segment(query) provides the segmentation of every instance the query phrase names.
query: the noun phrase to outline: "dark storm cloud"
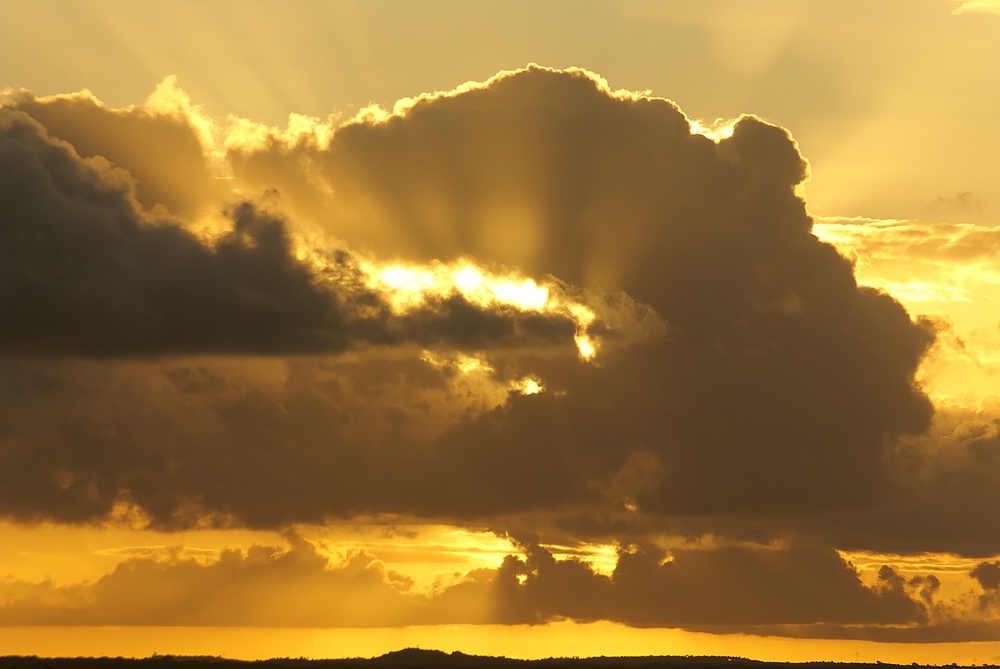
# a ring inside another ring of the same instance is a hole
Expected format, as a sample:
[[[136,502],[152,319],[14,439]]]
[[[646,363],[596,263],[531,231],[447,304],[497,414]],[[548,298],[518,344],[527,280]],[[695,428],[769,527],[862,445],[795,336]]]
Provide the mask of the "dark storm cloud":
[[[882,444],[899,434],[924,430],[930,422],[931,406],[914,382],[914,371],[934,336],[888,295],[855,285],[851,264],[811,234],[811,220],[795,190],[808,171],[786,131],[749,116],[738,121],[731,136],[717,143],[691,132],[686,117],[669,101],[609,92],[587,74],[532,67],[457,94],[423,97],[387,120],[354,122],[337,130],[327,150],[311,159],[342,199],[358,198],[376,211],[374,228],[400,231],[389,246],[416,259],[463,254],[545,272],[585,287],[610,283],[656,311],[670,334],[659,342],[607,355],[599,369],[538,367],[549,386],[566,394],[514,403],[455,427],[442,443],[455,480],[477,480],[485,470],[494,474],[464,508],[489,513],[591,499],[636,455],[648,456],[657,472],[629,495],[646,511],[674,515],[739,514],[793,514],[872,504],[887,492]],[[446,497],[435,508],[452,505]]]
[[[761,542],[775,536],[809,536],[843,550],[906,555],[925,553],[952,554],[975,558],[990,558],[1000,554],[1000,520],[995,512],[1000,502],[1000,441],[996,434],[995,414],[954,407],[941,408],[929,432],[903,439],[884,451],[884,478],[880,498],[865,504],[847,503],[805,513],[765,514],[726,513],[661,517],[620,512],[565,513],[559,516],[534,519],[535,527],[552,527],[548,531],[562,542],[573,536],[601,540],[607,537],[639,537],[649,533],[663,532],[683,536],[699,536],[706,533]],[[658,476],[636,478],[638,488]],[[506,527],[519,529],[525,526],[513,520]]]
[[[806,517],[791,517],[781,524],[785,531],[800,533],[816,532],[841,549],[903,554],[926,552],[947,553],[982,558],[1000,555],[1000,519],[994,511],[1000,503],[1000,445],[995,418],[972,409],[945,407],[939,411],[928,433],[903,439],[885,452],[887,474],[886,493],[880,503]],[[732,521],[721,520],[719,526],[734,529]]]
[[[457,601],[485,589],[504,606],[502,622],[530,622],[564,616],[648,625],[887,624],[922,620],[921,595],[886,582],[870,591],[830,548],[773,550],[732,548],[674,553],[645,549],[625,553],[610,579],[579,563],[554,561],[541,545],[557,534],[568,542],[595,539],[641,544],[672,530],[692,538],[711,532],[761,543],[796,533],[823,547],[858,514],[881,512],[891,522],[899,489],[890,444],[929,427],[931,407],[913,377],[934,335],[887,294],[855,284],[851,263],[816,238],[797,190],[808,169],[787,131],[747,116],[719,143],[692,133],[685,115],[667,100],[610,92],[590,74],[532,67],[456,93],[425,96],[385,118],[372,113],[337,129],[331,140],[245,146],[230,152],[237,187],[284,185],[281,204],[356,247],[411,261],[470,259],[554,280],[581,294],[618,295],[624,312],[658,322],[657,336],[636,337],[601,315],[591,331],[608,342],[592,365],[556,345],[573,341],[570,319],[473,305],[455,292],[431,299],[419,309],[394,314],[382,295],[365,286],[352,254],[329,254],[325,269],[307,265],[293,254],[292,221],[245,203],[230,209],[231,228],[212,245],[135,203],[128,157],[82,159],[21,111],[5,108],[1,135],[3,307],[19,316],[0,325],[3,456],[8,466],[0,470],[0,512],[22,521],[96,522],[136,504],[153,527],[176,529],[204,524],[269,527],[388,512],[535,536],[526,561],[511,557],[497,573],[447,591]],[[477,352],[494,371],[465,375],[416,351],[430,345]],[[530,395],[509,389],[524,376],[542,381],[546,392]],[[192,357],[218,354],[300,354],[286,359]],[[32,113],[69,114],[73,106],[37,106]],[[51,353],[106,356],[102,359],[45,358]],[[185,358],[143,360],[140,354],[186,354]],[[876,523],[865,538],[879,546]]]
[[[863,624],[895,624],[922,621],[924,611],[900,590],[884,589],[880,593],[862,586],[855,572],[831,549],[786,548],[780,549],[725,547],[708,550],[680,550],[667,554],[655,549],[637,549],[621,553],[616,569],[610,577],[596,574],[585,564],[572,560],[555,560],[543,547],[529,546],[524,560],[509,557],[500,569],[498,589],[508,596],[502,601],[511,622],[539,622],[563,616],[581,620],[609,619],[638,626],[683,626],[716,625],[736,627],[745,625],[832,622]],[[524,581],[517,587],[517,575]]]
[[[986,592],[994,592],[1000,590],[1000,562],[983,562],[976,566],[971,573],[971,574],[979,583]]]
[[[426,260],[462,255],[588,286],[622,288],[665,322],[668,334],[653,341],[606,352],[595,367],[566,358],[495,356],[503,368],[542,378],[549,391],[434,426],[442,436],[430,447],[400,428],[392,458],[378,465],[344,445],[350,464],[289,437],[312,427],[283,419],[252,436],[285,453],[289,478],[362,466],[373,485],[357,494],[325,493],[297,506],[215,482],[200,465],[178,457],[176,486],[203,506],[255,524],[360,511],[387,511],[481,520],[515,511],[636,506],[647,515],[675,517],[796,515],[872,505],[886,492],[883,444],[897,434],[925,429],[931,409],[912,378],[932,335],[887,295],[855,285],[850,263],[815,238],[796,187],[808,171],[786,131],[747,116],[719,143],[691,133],[686,117],[669,101],[609,92],[588,74],[531,67],[459,93],[424,97],[388,120],[358,120],[337,130],[328,146],[299,144],[286,150],[312,152],[303,180],[324,180],[344,208],[363,197],[378,213],[357,206],[358,218],[377,216],[370,243],[386,228],[399,234],[387,251]],[[22,113],[7,108],[4,135],[6,224],[5,302],[20,317],[5,322],[8,351],[258,353],[337,351],[355,343],[443,342],[456,347],[494,349],[497,343],[571,336],[568,319],[531,319],[498,309],[481,311],[454,295],[394,318],[375,294],[360,288],[350,256],[334,257],[328,278],[294,259],[285,222],[245,204],[232,210],[233,229],[210,248],[176,226],[139,218],[124,174],[97,160],[83,161]],[[166,523],[180,507],[171,487],[142,475],[142,459],[119,471],[108,457],[107,497],[125,490],[156,508],[155,517]],[[219,427],[237,450],[240,421],[224,417]],[[288,408],[278,396],[263,392],[262,403]],[[222,461],[242,458],[223,448]]]
[[[145,215],[132,197],[133,176],[101,158],[81,159],[69,145],[50,137],[42,126],[22,112],[0,107],[0,304],[7,316],[0,326],[0,348],[7,352],[42,354],[127,355],[177,353],[293,353],[343,350],[362,344],[416,344],[433,347],[437,341],[462,349],[558,339],[570,345],[574,329],[572,322],[559,316],[522,316],[513,308],[483,309],[456,293],[430,299],[425,306],[397,318],[381,295],[365,287],[355,259],[345,251],[326,253],[325,266],[315,270],[296,258],[287,222],[248,203],[237,204],[228,212],[232,227],[210,246],[172,220]]]
[[[117,361],[0,357],[2,410],[0,420],[5,467],[0,473],[0,508],[6,517],[25,522],[44,520],[73,523],[96,523],[112,514],[118,503],[138,503],[153,527],[176,530],[204,525],[274,528],[297,522],[321,523],[330,516],[345,517],[368,512],[404,512],[439,486],[463,490],[438,463],[434,440],[444,427],[482,409],[475,402],[475,388],[463,385],[453,372],[403,352],[393,355],[370,352],[363,355],[277,359],[219,358]],[[445,513],[468,516],[449,506]]]

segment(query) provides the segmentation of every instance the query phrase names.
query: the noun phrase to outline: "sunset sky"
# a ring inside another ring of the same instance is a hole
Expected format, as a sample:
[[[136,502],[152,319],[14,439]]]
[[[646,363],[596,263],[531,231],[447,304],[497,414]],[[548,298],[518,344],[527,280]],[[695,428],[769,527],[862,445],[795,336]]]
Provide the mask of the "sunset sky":
[[[81,655],[371,656],[408,646],[522,657],[645,654],[739,655],[764,660],[1000,663],[1000,0],[297,1],[4,0],[0,57],[0,654]]]

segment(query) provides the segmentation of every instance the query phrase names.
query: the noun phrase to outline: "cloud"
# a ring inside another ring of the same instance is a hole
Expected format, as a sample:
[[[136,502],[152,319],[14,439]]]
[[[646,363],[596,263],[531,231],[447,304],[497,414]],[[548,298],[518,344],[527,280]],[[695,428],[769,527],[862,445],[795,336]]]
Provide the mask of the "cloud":
[[[223,551],[217,560],[204,563],[174,551],[162,556],[140,556],[123,561],[111,573],[90,584],[55,586],[47,582],[36,584],[11,581],[2,584],[3,603],[0,609],[1,624],[65,624],[247,626],[389,626],[413,621],[423,601],[407,593],[410,586],[406,579],[392,572],[370,554],[357,551],[344,556],[338,564],[332,564],[316,547],[293,534],[288,535],[289,548],[254,545],[245,551],[233,549]]]
[[[495,301],[483,306],[459,291],[431,294],[413,310],[394,311],[349,250],[300,258],[292,220],[245,202],[230,208],[228,228],[212,243],[147,212],[132,198],[133,175],[99,157],[83,158],[16,107],[4,107],[7,184],[6,302],[21,317],[8,322],[4,339],[8,353],[113,355],[334,353],[372,344],[483,350],[500,376],[539,379],[550,392],[493,403],[414,436],[412,421],[398,422],[393,457],[379,464],[360,454],[373,437],[354,427],[355,440],[338,441],[333,417],[323,433],[306,421],[338,400],[316,394],[295,418],[284,390],[242,394],[241,404],[227,409],[195,395],[224,447],[212,476],[174,436],[127,459],[101,456],[119,450],[115,437],[88,436],[92,460],[111,470],[93,474],[103,509],[116,499],[135,499],[161,523],[182,514],[185,498],[202,510],[256,525],[362,512],[390,512],[482,522],[503,514],[571,508],[635,508],[658,517],[794,515],[871,504],[887,490],[882,447],[886,439],[926,428],[931,410],[913,376],[933,336],[886,294],[855,285],[850,263],[816,238],[796,188],[808,170],[786,130],[744,116],[719,142],[696,133],[676,105],[663,99],[609,90],[603,81],[581,70],[559,71],[533,66],[479,83],[401,103],[392,114],[368,111],[322,138],[244,146],[241,155],[267,164],[277,150],[303,183],[318,183],[342,215],[326,222],[332,234],[404,262],[459,261],[517,269],[530,277],[550,276],[598,314],[587,332],[621,344],[589,366],[570,356],[542,356],[505,349],[572,341],[581,329],[571,310],[534,312]],[[302,497],[295,504],[229,484],[231,461],[246,471],[238,481],[273,474],[272,456],[256,462],[238,455],[241,442],[281,454],[289,486],[323,489],[315,471],[368,483]],[[59,120],[76,113],[155,130],[148,112],[108,112],[86,97],[40,103],[24,96],[20,104]],[[625,337],[644,312],[662,325],[658,336]],[[619,295],[622,328],[594,295]],[[130,425],[128,398],[110,412],[112,425]],[[38,461],[38,442],[27,436],[19,452],[27,464]],[[154,462],[178,473],[159,483],[150,473]],[[381,397],[347,399],[380,407]],[[234,158],[235,185],[243,179]]]
[[[392,354],[367,352],[336,358],[248,359],[244,357],[116,361],[85,359],[2,358],[3,435],[6,449],[0,505],[6,515],[24,522],[41,519],[92,524],[137,504],[142,510],[135,521],[173,529],[204,525],[241,525],[274,528],[297,522],[321,523],[328,517],[349,517],[359,512],[403,512],[431,486],[453,484],[431,467],[434,440],[450,424],[506,401],[511,391],[507,378],[487,371],[471,374],[403,352]]]
[[[980,583],[985,591],[995,591],[1000,589],[1000,563],[996,562],[983,562],[976,566],[970,574]]]
[[[978,13],[993,14],[1000,14],[1000,3],[995,0],[954,0],[961,3],[958,7],[953,10],[952,14]]]
[[[915,386],[912,374],[933,336],[887,295],[855,286],[850,263],[810,234],[811,222],[794,190],[808,171],[786,131],[748,116],[738,121],[729,137],[716,142],[695,133],[679,109],[667,100],[610,92],[602,82],[578,71],[564,73],[533,67],[452,93],[421,97],[386,117],[360,119],[339,129],[315,161],[334,190],[375,207],[376,228],[405,231],[393,248],[416,259],[462,253],[552,274],[585,287],[608,282],[655,310],[670,332],[662,342],[623,350],[597,369],[547,370],[540,376],[566,394],[508,405],[456,427],[445,438],[457,481],[476,481],[466,471],[492,471],[487,487],[469,483],[492,512],[565,500],[593,501],[611,473],[621,470],[632,455],[645,453],[663,476],[647,490],[632,491],[640,507],[657,514],[780,513],[867,503],[883,491],[882,442],[891,434],[924,429],[931,409]]]
[[[436,346],[440,340],[457,349],[488,348],[501,342],[526,344],[531,340],[572,342],[576,327],[566,315],[522,314],[518,309],[498,304],[483,309],[456,292],[437,295],[404,314],[394,315],[385,298],[364,283],[368,280],[349,251],[320,249],[309,262],[299,259],[287,221],[245,201],[228,210],[229,228],[208,244],[173,220],[147,214],[133,197],[133,176],[99,156],[81,159],[72,146],[51,137],[37,121],[11,107],[0,108],[0,170],[3,176],[3,286],[0,298],[10,317],[0,329],[0,346],[7,352],[42,354],[127,355],[186,353],[298,353],[342,350],[365,344]],[[88,100],[88,112],[102,109]]]
[[[372,108],[339,125],[299,119],[300,130],[248,132],[236,121],[223,144],[233,179],[212,180],[219,150],[198,127],[189,105],[112,111],[86,95],[38,100],[25,94],[0,109],[1,302],[16,317],[0,325],[0,425],[6,466],[0,470],[0,513],[22,522],[98,523],[117,518],[166,530],[205,526],[272,528],[362,517],[442,522],[509,533],[531,549],[422,601],[366,556],[353,558],[394,618],[371,617],[371,624],[464,620],[457,612],[474,601],[482,621],[534,622],[561,617],[620,620],[634,625],[887,625],[925,622],[932,583],[901,584],[889,574],[876,589],[866,588],[832,549],[977,552],[991,548],[976,522],[993,499],[992,432],[944,443],[917,375],[940,327],[912,317],[888,292],[856,283],[853,263],[817,237],[799,190],[809,170],[787,130],[746,115],[715,140],[698,133],[674,102],[610,88],[595,74],[531,67],[403,102],[390,112]],[[91,589],[51,591],[53,597],[76,601],[77,620],[125,620],[121,592],[145,582],[173,583],[134,618],[153,624],[201,624],[226,617],[221,609],[184,623],[168,617],[208,583],[228,583],[251,598],[275,592],[293,570],[329,599],[352,581],[298,543],[286,552],[227,553],[216,564],[138,554]],[[905,250],[944,270],[947,261],[986,262],[992,231],[878,227],[855,238],[855,257]],[[613,576],[552,557],[545,544],[596,541],[626,547]],[[719,540],[713,549],[666,551],[668,535]],[[160,152],[193,169],[183,179],[147,166]],[[262,613],[245,613],[238,624],[279,624]],[[118,132],[148,136],[148,142],[119,147]],[[328,611],[313,624],[342,624]]]
[[[641,626],[664,625],[695,628],[710,624],[733,632],[751,625],[815,623],[880,624],[913,622],[921,617],[921,608],[898,589],[871,590],[862,586],[855,573],[830,550],[737,548],[707,551],[678,551],[670,556],[641,548],[623,553],[614,574],[604,577],[578,559],[556,560],[543,546],[528,546],[524,557],[508,555],[497,569],[476,569],[432,590],[422,592],[368,551],[351,549],[341,556],[327,556],[320,546],[286,532],[286,548],[254,545],[245,550],[226,549],[213,559],[199,560],[176,547],[127,558],[108,574],[91,583],[56,586],[47,581],[33,583],[8,579],[0,583],[0,625],[126,625],[354,627],[454,623],[465,624],[540,623],[569,618],[580,621],[608,620]]]
[[[177,96],[176,81],[168,77],[151,98],[163,102],[173,90],[176,103],[173,110],[157,109],[151,104],[123,109],[111,109],[105,106],[88,91],[75,94],[38,98],[23,90],[4,105],[8,109],[24,112],[44,126],[49,134],[72,145],[79,156],[86,158],[100,157],[129,172],[135,180],[135,198],[148,210],[159,204],[174,214],[185,216],[195,214],[217,201],[223,195],[222,184],[214,179],[205,141],[199,131],[197,120],[185,95]]]
[[[664,552],[640,548],[621,553],[615,572],[608,578],[594,573],[583,563],[573,560],[556,561],[543,547],[529,547],[526,560],[508,558],[499,571],[500,586],[510,599],[504,605],[524,616],[537,616],[539,621],[562,615],[579,620],[611,619],[639,626],[677,626],[690,628],[706,625],[735,628],[745,625],[776,623],[804,624],[836,621],[858,624],[912,623],[924,617],[919,607],[901,591],[889,589],[878,592],[863,587],[854,572],[829,550],[793,548],[777,549],[733,547],[702,550]]]
[[[860,218],[824,218],[817,221],[816,232],[821,238],[837,245],[840,250],[855,261],[860,282],[880,287],[917,309],[938,309],[938,303],[978,301],[995,291],[1000,278],[995,268],[1000,246],[1000,228],[964,224],[931,224],[901,220],[879,220]]]
[[[1000,554],[996,513],[992,511],[998,503],[997,481],[1000,476],[1000,439],[997,435],[996,410],[984,411],[953,406],[940,409],[929,432],[899,441],[885,455],[889,481],[886,495],[880,503],[810,519],[796,517],[786,529],[795,532],[818,532],[828,542],[843,549],[910,555],[926,552],[948,553],[981,558]]]

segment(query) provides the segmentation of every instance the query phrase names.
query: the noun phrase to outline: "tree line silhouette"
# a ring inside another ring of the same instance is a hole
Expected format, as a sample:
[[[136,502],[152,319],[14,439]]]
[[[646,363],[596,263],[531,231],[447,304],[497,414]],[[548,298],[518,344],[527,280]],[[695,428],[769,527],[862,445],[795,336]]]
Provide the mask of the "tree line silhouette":
[[[849,662],[810,662],[806,663],[766,662],[736,657],[708,656],[571,657],[525,660],[414,648],[407,648],[374,658],[322,659],[288,658],[248,661],[209,656],[155,655],[145,658],[101,657],[50,658],[35,656],[14,656],[0,657],[0,669],[772,669],[870,669],[876,664],[880,669],[909,668],[932,665]],[[978,665],[993,667],[998,665]]]

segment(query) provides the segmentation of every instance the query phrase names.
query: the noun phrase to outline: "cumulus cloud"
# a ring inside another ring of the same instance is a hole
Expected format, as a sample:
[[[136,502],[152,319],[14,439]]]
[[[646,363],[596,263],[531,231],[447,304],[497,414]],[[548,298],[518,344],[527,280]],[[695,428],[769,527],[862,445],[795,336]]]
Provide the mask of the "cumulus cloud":
[[[494,372],[467,373],[404,353],[393,356],[366,354],[336,357],[302,357],[293,359],[187,358],[162,361],[49,360],[3,358],[5,467],[0,502],[5,515],[24,521],[45,519],[91,524],[133,504],[144,510],[136,521],[173,529],[203,525],[244,525],[271,528],[368,512],[403,512],[431,487],[453,485],[436,464],[434,441],[447,426],[520,394]]]
[[[39,122],[51,136],[69,143],[80,157],[87,158],[100,157],[127,171],[135,179],[135,197],[147,210],[160,205],[175,214],[185,216],[197,213],[216,201],[222,193],[223,184],[214,179],[205,141],[190,111],[190,104],[183,96],[178,99],[174,80],[168,78],[151,98],[162,102],[173,91],[176,103],[172,111],[151,106],[110,109],[87,91],[76,94],[38,98],[23,90],[5,104],[6,109],[23,112]]]
[[[838,519],[836,531],[830,531],[839,545],[901,553],[925,551],[950,552],[979,557],[985,557],[1000,554],[1000,545],[997,541],[998,520],[992,511],[999,502],[996,482],[1000,473],[1000,439],[995,411],[983,412],[967,408],[949,407],[940,411],[928,433],[901,442],[889,455],[893,477],[893,493],[885,504]]]
[[[292,353],[338,351],[362,344],[416,344],[433,348],[441,340],[451,348],[468,349],[560,339],[571,344],[575,328],[571,320],[559,315],[523,314],[516,309],[473,305],[460,293],[442,294],[404,315],[394,315],[385,299],[368,286],[355,258],[346,251],[318,252],[312,265],[298,257],[286,221],[244,201],[229,209],[230,227],[209,245],[174,221],[148,216],[133,198],[134,175],[100,157],[81,158],[72,146],[51,137],[43,126],[22,111],[7,107],[0,109],[0,174],[3,178],[2,277],[0,300],[10,317],[0,328],[0,346],[10,353],[124,355],[175,353]]]
[[[551,495],[558,486],[575,500],[594,495],[606,473],[620,471],[633,453],[646,453],[662,476],[649,489],[632,491],[640,507],[660,514],[773,513],[865,503],[882,493],[881,449],[885,437],[926,427],[931,408],[914,384],[913,373],[932,336],[887,295],[855,285],[850,263],[810,233],[811,222],[794,190],[808,171],[786,131],[751,117],[742,118],[719,143],[694,133],[678,107],[665,100],[610,92],[603,83],[581,72],[557,72],[535,67],[456,92],[418,98],[384,119],[361,119],[338,130],[318,163],[328,182],[377,209],[371,216],[384,228],[409,231],[395,246],[415,258],[447,256],[457,251],[552,274],[586,286],[609,282],[655,310],[671,333],[661,343],[625,349],[597,370],[546,369],[549,385],[567,392],[548,398],[544,412],[527,403],[506,406],[455,428],[444,440],[455,445],[453,459],[497,473],[479,499],[496,498],[495,511]],[[526,472],[518,464],[530,449],[533,466]]]
[[[299,131],[232,132],[221,145],[233,179],[213,179],[212,148],[188,107],[110,110],[87,94],[39,100],[24,93],[0,109],[0,304],[19,317],[0,324],[0,430],[6,467],[0,469],[0,512],[19,521],[100,522],[116,515],[166,530],[205,525],[269,528],[381,514],[494,529],[520,538],[527,551],[424,602],[364,556],[359,570],[377,573],[386,608],[404,612],[375,624],[452,619],[447,601],[489,602],[481,621],[536,622],[561,616],[651,625],[912,624],[924,620],[931,584],[866,588],[832,548],[923,550],[923,522],[944,526],[918,498],[954,494],[956,515],[973,489],[987,491],[994,469],[981,467],[965,487],[966,465],[953,481],[915,474],[945,455],[920,447],[933,413],[916,375],[936,336],[934,323],[915,319],[886,291],[857,284],[852,261],[818,238],[798,189],[809,170],[789,132],[753,116],[741,117],[726,137],[698,134],[675,103],[611,89],[596,74],[533,67],[402,102],[390,112],[372,108],[337,126],[301,119]],[[254,557],[233,553],[210,565],[138,556],[92,588],[52,591],[58,598],[78,599],[76,619],[122,620],[118,584],[202,577],[253,591]],[[555,561],[543,545],[555,540],[627,545],[611,577],[576,562]],[[759,545],[794,536],[811,548],[672,551],[652,547],[668,533],[693,538],[709,534]],[[300,554],[329,596],[346,582],[306,545],[262,556],[268,575]],[[972,523],[947,523],[934,550],[973,551]],[[178,610],[183,602],[151,602],[148,611]],[[990,450],[989,437],[965,448],[971,456]],[[974,256],[985,242],[959,230]],[[152,154],[168,156],[165,171],[147,164]],[[175,596],[198,590],[184,579]],[[273,624],[249,615],[241,624]]]
[[[96,582],[57,586],[48,581],[32,583],[8,578],[0,584],[0,624],[54,625],[58,624],[355,627],[437,623],[541,623],[568,618],[584,621],[607,620],[642,626],[659,625],[699,628],[708,625],[732,631],[755,625],[829,622],[844,624],[899,624],[921,619],[922,609],[899,590],[864,588],[853,571],[831,551],[804,549],[733,548],[709,551],[679,551],[669,556],[654,550],[636,549],[623,553],[613,574],[605,577],[577,559],[556,560],[543,546],[527,545],[524,558],[509,554],[497,569],[476,569],[430,591],[416,589],[409,579],[387,568],[375,555],[361,549],[333,556],[294,533],[286,533],[287,547],[259,546],[224,550],[214,559],[200,559],[176,547],[130,557]]]
[[[556,560],[543,547],[528,547],[526,559],[508,558],[498,573],[502,582],[505,578],[509,601],[504,602],[515,618],[535,616],[539,621],[558,616],[589,620],[609,618],[638,626],[727,627],[781,623],[796,624],[831,622],[862,624],[910,623],[923,618],[923,610],[900,590],[885,589],[880,592],[863,587],[854,572],[833,551],[802,548],[781,549],[729,547],[706,550],[681,550],[668,553],[643,547],[622,552],[614,573],[608,577],[593,573],[585,564],[574,560]]]
[[[0,616],[2,624],[98,624],[125,625],[360,626],[404,624],[413,620],[422,603],[420,598],[406,594],[411,584],[366,552],[353,552],[333,565],[317,548],[295,535],[288,534],[289,548],[254,545],[245,551],[231,549],[223,551],[216,561],[203,562],[172,549],[163,555],[134,557],[119,564],[114,571],[93,583],[57,587],[48,582],[33,584],[9,580],[0,586],[3,595]]]
[[[750,116],[718,143],[697,133],[670,101],[609,90],[604,82],[580,70],[561,72],[533,66],[475,85],[402,103],[391,115],[369,112],[338,128],[324,145],[316,139],[283,146],[288,155],[310,154],[296,163],[305,182],[317,182],[370,230],[369,244],[385,244],[385,255],[417,261],[469,259],[554,277],[586,291],[621,292],[665,324],[665,335],[608,352],[597,367],[562,358],[502,356],[497,362],[542,379],[552,392],[513,400],[442,426],[430,449],[403,431],[397,437],[397,452],[370,500],[319,504],[309,518],[361,509],[484,519],[498,513],[600,504],[636,506],[653,515],[782,514],[869,504],[883,492],[882,443],[889,437],[926,428],[930,406],[914,384],[914,371],[933,336],[885,294],[855,285],[850,263],[811,234],[811,220],[795,190],[808,170],[787,132]],[[356,343],[408,343],[499,352],[504,343],[571,338],[580,325],[564,315],[478,307],[456,292],[432,300],[416,311],[392,315],[379,294],[362,282],[350,253],[334,254],[319,271],[295,255],[287,221],[244,203],[230,210],[231,227],[209,246],[180,226],[149,218],[131,196],[130,174],[98,157],[82,158],[16,106],[4,108],[8,185],[7,303],[23,317],[7,322],[7,350],[37,353],[309,353],[344,350]],[[246,519],[262,512],[208,493],[200,475],[190,491],[209,508]],[[80,101],[40,103],[24,97],[19,104],[40,115],[68,116]],[[264,432],[295,462],[294,420]],[[343,216],[328,223],[352,243],[366,243]],[[119,480],[104,494],[145,496],[140,485]],[[413,471],[440,483],[417,494]],[[131,116],[102,111],[117,123]],[[629,475],[642,462],[643,476]],[[254,507],[270,503],[254,495]]]

